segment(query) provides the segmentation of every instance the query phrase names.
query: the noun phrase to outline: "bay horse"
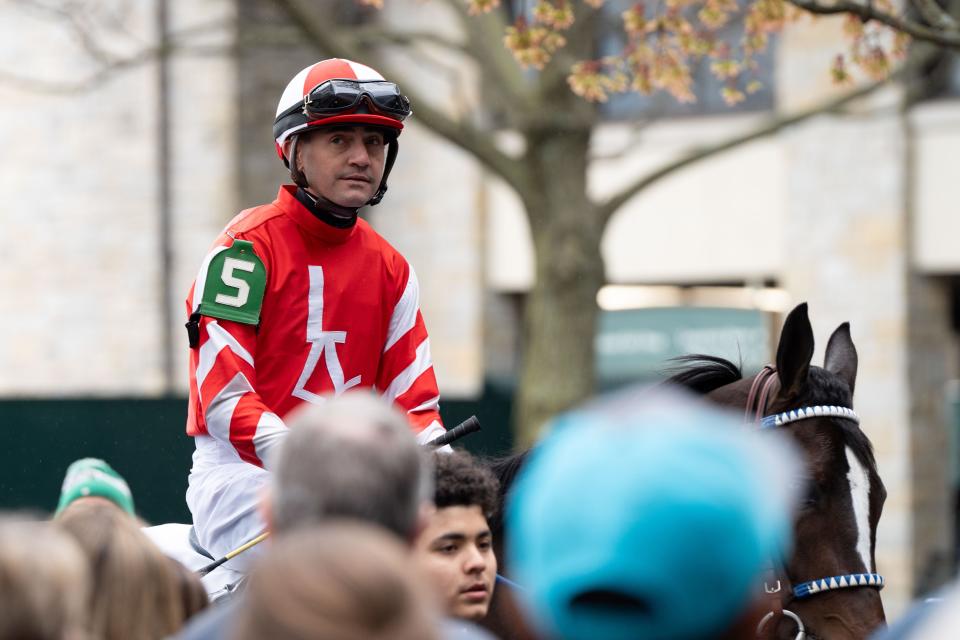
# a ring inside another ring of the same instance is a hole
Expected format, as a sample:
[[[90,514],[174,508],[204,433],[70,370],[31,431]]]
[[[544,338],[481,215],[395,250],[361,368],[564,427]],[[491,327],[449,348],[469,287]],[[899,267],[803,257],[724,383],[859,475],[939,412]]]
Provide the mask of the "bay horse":
[[[876,530],[887,493],[878,474],[870,441],[861,429],[852,405],[858,362],[848,323],[841,324],[829,338],[823,367],[811,366],[815,342],[805,303],[788,313],[779,340],[775,366],[769,365],[755,375],[744,378],[738,366],[724,359],[707,355],[689,355],[676,359],[680,366],[664,383],[699,393],[716,404],[743,412],[750,422],[757,422],[761,428],[785,430],[803,454],[806,472],[804,497],[795,515],[793,549],[789,558],[771,558],[771,569],[763,584],[767,612],[757,630],[757,637],[766,640],[793,639],[863,640],[886,621],[879,592],[884,580],[876,571],[875,554]],[[485,625],[503,638],[535,638],[523,621],[510,597],[511,583],[505,579],[506,589],[499,583]],[[500,478],[504,497],[528,451],[493,462],[492,467]],[[502,541],[503,521],[494,522],[495,540]]]

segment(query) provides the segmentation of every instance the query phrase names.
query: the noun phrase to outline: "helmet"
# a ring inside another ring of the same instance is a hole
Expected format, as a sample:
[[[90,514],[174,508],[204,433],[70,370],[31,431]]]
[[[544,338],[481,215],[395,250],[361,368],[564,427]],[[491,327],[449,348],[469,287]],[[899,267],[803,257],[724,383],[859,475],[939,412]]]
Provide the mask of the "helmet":
[[[386,181],[397,155],[398,147],[396,139],[403,127],[403,119],[411,113],[409,101],[400,92],[396,84],[389,82],[371,67],[345,59],[334,58],[318,62],[303,69],[287,84],[278,104],[274,126],[274,135],[277,153],[289,169],[294,182],[304,189],[307,185],[304,176],[284,153],[283,146],[288,139],[293,138],[289,156],[295,157],[297,136],[320,127],[335,124],[358,124],[383,128],[389,147],[380,187],[368,204],[378,204],[386,190]]]

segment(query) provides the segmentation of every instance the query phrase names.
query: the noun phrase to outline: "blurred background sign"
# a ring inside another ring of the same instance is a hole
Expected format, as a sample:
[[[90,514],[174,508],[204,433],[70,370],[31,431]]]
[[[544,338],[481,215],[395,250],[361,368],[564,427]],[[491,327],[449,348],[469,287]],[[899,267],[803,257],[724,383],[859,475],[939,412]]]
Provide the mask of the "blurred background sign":
[[[768,315],[759,310],[726,308],[672,307],[605,311],[601,313],[596,341],[597,367],[598,380],[602,387],[608,388],[631,382],[650,381],[664,377],[670,359],[681,355],[695,353],[719,356],[738,364],[746,372],[756,371],[769,360],[770,333]]]

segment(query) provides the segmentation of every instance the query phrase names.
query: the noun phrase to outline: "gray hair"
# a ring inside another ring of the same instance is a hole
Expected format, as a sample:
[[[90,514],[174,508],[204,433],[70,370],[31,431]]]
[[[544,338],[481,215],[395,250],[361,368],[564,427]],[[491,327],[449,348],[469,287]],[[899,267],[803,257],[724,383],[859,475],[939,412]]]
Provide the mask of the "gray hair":
[[[278,533],[333,518],[349,518],[377,524],[407,540],[414,536],[420,507],[432,497],[432,473],[429,460],[417,443],[404,416],[385,401],[370,393],[351,392],[317,405],[307,405],[288,420],[290,432],[279,450],[273,475],[272,504],[273,527]]]

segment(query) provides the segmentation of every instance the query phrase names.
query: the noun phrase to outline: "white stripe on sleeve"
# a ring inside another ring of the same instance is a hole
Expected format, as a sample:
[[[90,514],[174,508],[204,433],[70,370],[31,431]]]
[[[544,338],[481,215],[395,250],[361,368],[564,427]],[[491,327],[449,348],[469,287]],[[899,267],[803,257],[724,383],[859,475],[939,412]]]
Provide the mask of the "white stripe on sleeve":
[[[228,348],[236,355],[245,361],[253,368],[254,360],[250,353],[224,328],[215,320],[207,324],[208,339],[200,349],[199,354],[199,360],[196,372],[196,376],[198,391],[202,388],[205,379],[212,369],[216,361],[217,356],[223,348]]]
[[[446,430],[436,421],[434,421],[416,435],[416,440],[418,444],[425,444],[444,434]]]
[[[280,417],[273,413],[264,411],[259,419],[254,438],[254,447],[257,456],[261,461],[266,469],[272,470],[276,451],[287,435],[288,429]]]
[[[439,407],[439,396],[437,396],[420,405],[407,411],[407,413],[415,413],[423,411],[432,410],[437,410]]]
[[[414,361],[394,378],[383,392],[382,396],[388,400],[393,401],[408,390],[420,375],[426,371],[432,366],[429,339],[425,339],[417,348]]]
[[[383,351],[389,350],[404,335],[415,326],[419,304],[419,283],[411,265],[407,285],[395,307],[390,320],[386,342]]]
[[[223,442],[229,442],[230,436],[230,425],[234,411],[242,396],[253,391],[252,386],[242,373],[237,373],[228,384],[224,386],[211,402],[205,414],[207,431],[212,436]]]

